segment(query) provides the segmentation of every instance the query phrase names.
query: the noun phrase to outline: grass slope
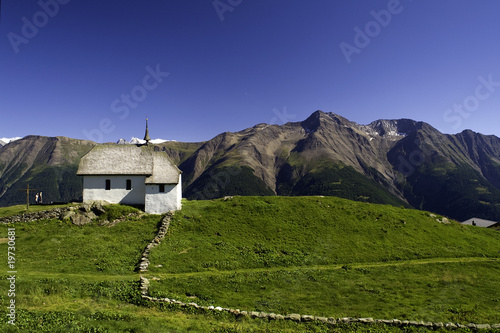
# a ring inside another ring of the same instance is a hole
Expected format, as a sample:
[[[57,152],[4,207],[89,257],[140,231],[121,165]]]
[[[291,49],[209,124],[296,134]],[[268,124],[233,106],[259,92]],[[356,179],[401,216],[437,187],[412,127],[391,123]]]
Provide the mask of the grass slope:
[[[378,262],[431,258],[498,257],[500,234],[477,228],[472,228],[455,223],[449,224],[439,223],[426,212],[399,208],[388,205],[369,204],[332,197],[236,197],[232,200],[192,201],[185,203],[182,211],[175,215],[167,240],[151,253],[153,262],[169,264],[154,271],[171,273],[194,272],[215,269],[219,270],[248,268],[300,266]]]
[[[500,268],[498,257],[500,234],[493,231],[454,224],[446,225],[438,223],[426,213],[380,205],[373,205],[334,198],[310,197],[236,197],[232,200],[186,201],[182,211],[176,213],[164,242],[151,251],[149,278],[151,282],[150,293],[200,303],[279,313],[297,313],[341,317],[345,316],[467,322],[500,322],[499,278]],[[100,225],[99,221],[83,227],[56,220],[48,220],[12,225],[0,225],[0,251],[7,254],[7,227],[16,227],[16,327],[0,321],[0,330],[7,332],[120,332],[124,331],[143,332],[247,332],[251,331],[308,332],[331,332],[356,331],[398,332],[397,328],[378,326],[339,326],[334,328],[316,323],[270,322],[248,318],[240,319],[221,313],[207,313],[200,310],[182,309],[175,305],[161,305],[142,302],[138,288],[139,274],[134,270],[144,248],[157,231],[161,216],[147,215],[141,218],[131,218],[112,227]],[[8,301],[7,259],[0,264],[0,315],[5,319]],[[111,206],[107,214],[111,218],[131,212],[131,207]],[[16,208],[1,208],[0,215],[16,214]]]
[[[265,322],[255,319],[236,320],[234,316],[218,313],[206,313],[186,310],[174,305],[168,306],[150,304],[142,301],[139,291],[139,274],[134,271],[146,244],[156,235],[161,216],[147,215],[141,218],[131,218],[112,227],[101,226],[99,221],[83,226],[73,225],[66,221],[48,220],[10,225],[0,225],[0,252],[6,255],[0,265],[0,317],[0,332],[173,332],[234,332],[267,331],[295,332],[305,329],[309,331],[324,332],[329,328],[325,325],[311,324],[303,325],[291,322]],[[16,322],[15,327],[7,323],[7,306],[12,298],[8,295],[10,270],[7,266],[8,228],[15,228],[16,281],[15,286]],[[107,207],[106,217],[110,218],[122,216],[135,209],[125,206],[113,205]],[[0,216],[10,216],[23,213],[23,206],[0,208]],[[42,206],[33,206],[33,210],[42,208]],[[57,207],[43,206],[47,209]]]
[[[155,277],[150,288],[153,295],[190,301],[194,299],[202,304],[281,313],[297,312],[325,316],[366,316],[415,320],[500,322],[500,305],[498,297],[500,265],[499,258],[500,234],[494,231],[464,226],[457,223],[442,224],[425,212],[357,202],[331,197],[236,197],[231,200],[187,202],[181,212],[175,215],[166,240],[151,252],[150,277]]]

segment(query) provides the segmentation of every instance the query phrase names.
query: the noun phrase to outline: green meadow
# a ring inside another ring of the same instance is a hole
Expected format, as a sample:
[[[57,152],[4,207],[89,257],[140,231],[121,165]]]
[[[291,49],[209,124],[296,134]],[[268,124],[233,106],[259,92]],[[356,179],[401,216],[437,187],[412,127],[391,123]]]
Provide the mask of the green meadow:
[[[142,274],[150,280],[150,296],[174,298],[185,302],[283,314],[295,313],[339,318],[346,317],[468,323],[500,323],[500,232],[453,223],[442,224],[427,212],[351,201],[332,197],[235,197],[228,200],[184,201],[182,210],[175,213],[164,241],[151,250],[149,271]],[[325,324],[238,318],[228,314],[147,302],[140,298],[137,265],[144,249],[158,231],[162,216],[154,215],[134,216],[111,227],[101,223],[104,218],[116,218],[134,211],[132,207],[112,205],[104,217],[84,226],[73,225],[70,221],[48,220],[0,226],[0,253],[4,253],[0,266],[0,330],[8,332],[261,332],[400,332],[399,328],[376,325],[340,325],[333,327]],[[8,228],[15,228],[15,281],[16,326],[8,324],[7,307],[10,301],[7,259],[8,247]],[[11,208],[0,208],[0,217],[20,213]],[[419,332],[424,328],[408,328],[404,331]]]

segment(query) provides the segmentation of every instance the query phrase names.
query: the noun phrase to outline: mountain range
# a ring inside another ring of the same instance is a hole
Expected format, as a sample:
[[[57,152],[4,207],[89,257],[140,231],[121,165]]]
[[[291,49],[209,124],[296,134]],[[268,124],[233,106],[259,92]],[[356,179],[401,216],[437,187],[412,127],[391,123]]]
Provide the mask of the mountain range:
[[[155,144],[155,149],[164,150],[183,172],[183,196],[189,199],[209,199],[232,195],[331,195],[356,200],[429,210],[458,220],[476,217],[500,221],[500,140],[497,136],[479,134],[469,130],[453,135],[443,134],[427,123],[406,119],[375,121],[367,125],[360,125],[336,114],[316,111],[303,121],[279,125],[259,124],[238,132],[224,132],[205,142],[191,143],[168,141]],[[58,137],[29,136],[0,147],[0,205],[20,204],[25,200],[26,192],[18,191],[30,183],[30,187],[43,189],[45,201],[64,201],[81,199],[82,180],[75,174],[80,158],[97,143],[89,141]]]

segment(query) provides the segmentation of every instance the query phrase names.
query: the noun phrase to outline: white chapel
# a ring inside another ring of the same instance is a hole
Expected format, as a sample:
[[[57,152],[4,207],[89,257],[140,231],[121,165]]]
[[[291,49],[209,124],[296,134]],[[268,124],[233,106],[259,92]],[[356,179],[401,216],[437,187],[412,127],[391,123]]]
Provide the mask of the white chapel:
[[[149,143],[150,138],[146,119],[145,144],[127,144],[123,145],[115,144],[98,144],[81,158],[77,174],[83,176],[83,201],[105,200],[111,203],[138,205],[144,205],[145,213],[160,214],[181,209],[182,188],[181,183],[181,171],[170,160],[165,152],[156,150],[154,146]]]

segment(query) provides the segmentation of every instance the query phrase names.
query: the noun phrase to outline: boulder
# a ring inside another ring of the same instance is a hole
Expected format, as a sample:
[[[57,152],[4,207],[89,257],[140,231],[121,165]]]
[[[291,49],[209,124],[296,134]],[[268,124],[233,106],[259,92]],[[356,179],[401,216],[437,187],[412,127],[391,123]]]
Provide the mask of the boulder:
[[[62,220],[66,219],[70,219],[77,214],[75,212],[74,210],[70,210],[66,211],[66,212],[62,214],[61,218]]]
[[[306,322],[310,322],[315,320],[315,317],[310,315],[302,315],[301,317],[301,321]]]
[[[85,214],[88,218],[92,220],[98,217],[97,216],[93,211],[89,211],[91,212],[88,212]]]
[[[301,315],[299,314],[289,314],[285,316],[285,319],[291,320],[296,322],[300,322],[301,320]]]
[[[487,329],[491,329],[491,326],[488,324],[476,324],[476,329],[480,330]]]
[[[105,213],[105,208],[104,210],[103,205],[109,205],[109,203],[105,201],[94,201],[92,207],[91,207],[93,211],[100,215],[104,213]]]
[[[260,312],[258,316],[258,318],[264,319],[268,319],[269,318],[269,314],[265,312]]]
[[[80,207],[79,210],[82,212],[88,212],[90,211],[92,206],[92,202],[83,202]]]
[[[374,319],[372,318],[359,318],[359,320],[358,321],[362,323],[374,323]]]
[[[249,314],[251,318],[257,318],[259,316],[259,312],[253,311],[252,310]]]
[[[457,327],[457,325],[453,323],[449,322],[445,324],[445,328],[450,329],[456,329]]]
[[[328,320],[328,324],[332,325],[336,325],[337,323],[336,319],[332,317],[329,317]]]
[[[92,219],[84,215],[80,214],[75,214],[71,219],[73,224],[81,226],[92,222]]]

